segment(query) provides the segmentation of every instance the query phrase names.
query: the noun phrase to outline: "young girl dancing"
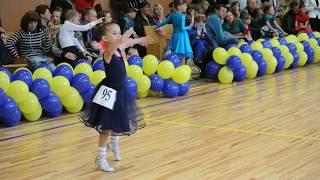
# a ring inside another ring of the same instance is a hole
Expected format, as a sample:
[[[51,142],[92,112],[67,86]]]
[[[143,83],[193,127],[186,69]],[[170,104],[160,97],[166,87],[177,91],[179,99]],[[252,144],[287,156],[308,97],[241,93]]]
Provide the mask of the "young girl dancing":
[[[119,25],[112,23],[107,23],[98,27],[98,33],[102,35],[102,40],[106,42],[107,47],[103,57],[105,67],[106,77],[96,88],[96,92],[93,98],[93,101],[84,112],[80,115],[80,119],[86,126],[94,128],[99,132],[99,145],[96,160],[96,166],[101,170],[110,172],[115,170],[108,163],[106,159],[106,151],[112,150],[116,160],[120,160],[119,145],[119,135],[129,135],[134,133],[138,129],[145,127],[145,123],[143,119],[143,115],[135,103],[135,101],[129,101],[127,91],[125,85],[126,77],[127,79],[124,60],[121,56],[126,48],[130,47],[136,44],[144,46],[151,43],[151,39],[144,37],[136,39],[131,39],[130,37],[134,31],[132,28],[127,31],[122,35]],[[108,139],[111,134],[111,143],[107,144]]]

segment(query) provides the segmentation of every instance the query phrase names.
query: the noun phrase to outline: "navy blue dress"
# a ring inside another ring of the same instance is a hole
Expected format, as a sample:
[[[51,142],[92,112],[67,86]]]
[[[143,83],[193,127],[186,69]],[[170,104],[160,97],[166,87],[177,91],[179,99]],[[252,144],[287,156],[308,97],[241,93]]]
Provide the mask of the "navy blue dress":
[[[94,103],[90,103],[85,111],[80,115],[80,119],[86,126],[95,128],[99,133],[103,133],[107,130],[112,130],[112,135],[129,135],[135,133],[137,129],[142,128],[146,126],[145,122],[143,118],[143,114],[137,106],[135,101],[129,101],[127,90],[125,86],[126,77],[127,79],[125,66],[123,58],[113,55],[111,60],[108,64],[104,62],[105,67],[106,77],[96,88],[96,93],[101,85],[105,85],[114,89],[117,91],[117,96],[113,111],[104,107]]]

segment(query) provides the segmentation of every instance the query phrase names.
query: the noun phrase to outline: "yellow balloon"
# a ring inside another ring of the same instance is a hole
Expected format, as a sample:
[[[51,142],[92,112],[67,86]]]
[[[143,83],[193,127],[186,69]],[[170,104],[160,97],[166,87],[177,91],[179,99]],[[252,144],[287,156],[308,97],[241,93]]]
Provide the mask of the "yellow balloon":
[[[87,75],[89,76],[87,77],[91,77],[91,76],[93,72],[92,68],[89,64],[85,63],[81,63],[77,65],[74,70],[74,74],[83,73]]]
[[[240,57],[243,65],[246,67],[250,65],[252,63],[253,59],[251,55],[247,53],[242,53]]]
[[[143,66],[142,68],[145,74],[149,76],[153,74],[157,71],[158,65],[158,61],[157,57],[156,57],[153,55],[146,55],[143,59]]]
[[[48,69],[44,68],[38,68],[40,69],[36,69],[33,74],[33,80],[40,79],[44,79],[48,81],[49,82],[50,82],[52,78],[52,74]]]
[[[93,72],[90,79],[91,83],[95,85],[99,84],[106,76],[105,72],[101,70],[97,70]]]
[[[28,96],[29,89],[28,85],[24,82],[20,80],[16,80],[11,83],[7,91],[7,95],[11,97],[19,104],[25,100]]]
[[[261,51],[263,48],[263,44],[262,46],[261,42],[256,41],[251,44],[252,50],[257,50]]]
[[[267,61],[271,59],[273,57],[273,53],[270,49],[266,48],[265,48],[260,52],[263,54],[263,58]]]
[[[270,42],[273,47],[280,47],[280,44],[278,40],[276,39],[271,39]]]
[[[320,61],[320,46],[318,46],[314,49],[315,53],[314,58],[315,56],[314,60],[315,64],[316,63]]]
[[[161,90],[160,92],[156,92],[151,90],[149,90],[149,95],[153,97],[159,97],[161,94]]]
[[[127,60],[125,59],[124,58],[125,68],[127,72],[128,70],[129,65]]]
[[[303,52],[304,50],[304,46],[299,42],[295,43],[295,44],[297,48],[297,52],[300,53],[298,52]]]
[[[313,32],[313,33],[317,39],[318,38],[320,37],[320,33],[318,32]]]
[[[128,77],[130,77],[137,81],[138,78],[143,75],[143,71],[142,71],[141,67],[140,67],[136,65],[130,65],[128,68],[127,75],[128,73]]]
[[[74,87],[70,87],[65,95],[61,97],[61,101],[64,107],[72,107],[76,106],[76,104],[80,102],[81,97],[79,93]]]
[[[42,114],[42,109],[40,104],[33,113],[28,113],[30,114],[25,113],[23,114],[26,119],[30,121],[36,121],[40,119]]]
[[[226,84],[232,83],[234,76],[233,72],[231,71],[233,70],[231,70],[225,66],[221,68],[218,74],[218,78],[221,83]]]
[[[256,77],[257,76],[258,68],[258,64],[254,61],[252,61],[249,66],[246,66],[247,74],[247,76],[245,76],[249,79],[252,79]]]
[[[187,67],[185,66],[190,67],[186,65],[182,65],[184,66],[181,66],[175,69],[174,73],[172,77],[173,81],[179,84],[183,84],[189,81],[190,80],[191,72],[188,68],[185,68]]]
[[[285,55],[290,54],[289,48],[287,46],[283,45],[282,46],[281,44],[280,49],[282,56],[287,56]]]
[[[30,114],[34,113],[39,106],[41,106],[38,99],[37,98],[32,92],[28,92],[27,94],[27,98],[22,102],[21,101],[18,105],[21,111],[26,114]]]
[[[149,91],[148,90],[144,92],[137,92],[137,97],[140,99],[146,98],[149,94]]]
[[[289,36],[285,37],[285,40],[290,43],[294,43],[298,42],[298,40],[296,36],[292,35],[287,35]]]
[[[146,75],[144,75],[140,76],[137,80],[137,84],[138,88],[137,91],[140,92],[144,92],[149,90],[151,85],[151,81],[150,80]]]
[[[273,74],[275,72],[277,64],[277,61],[275,57],[272,57],[269,61],[265,61],[267,62],[267,69],[266,74]]]
[[[75,106],[71,107],[66,107],[66,110],[71,113],[77,113],[81,111],[83,107],[84,103],[83,99],[81,98],[77,100],[79,101],[78,102]]]
[[[244,44],[248,44],[244,41],[240,41],[237,45],[238,49],[239,48]]]
[[[308,35],[305,33],[300,33],[299,35],[298,33],[297,39],[300,41],[309,39]]]
[[[300,67],[305,65],[307,61],[308,57],[306,53],[304,52],[298,52],[299,58],[298,62],[298,66],[300,66]]]
[[[56,76],[51,80],[50,84],[52,91],[53,91],[60,97],[61,97],[67,94],[70,91],[68,91],[70,87],[70,82],[63,76]]]
[[[315,47],[318,47],[319,46],[317,40],[315,39],[308,39],[308,41],[311,47],[315,49]]]
[[[171,78],[174,72],[175,67],[174,66],[172,62],[165,60],[166,61],[162,61],[159,65],[157,69],[157,72],[160,77],[164,79],[168,79]]]
[[[19,67],[21,68],[16,69],[13,74],[14,75],[17,71],[22,70],[26,70],[30,72],[32,75],[32,73],[29,69],[24,67]]]
[[[261,43],[265,40],[261,38],[256,41]]]
[[[231,47],[230,49],[228,49],[227,53],[228,52],[230,56],[235,55],[236,56],[240,56],[241,54],[241,52],[239,48],[235,47]]]
[[[224,65],[229,57],[229,56],[228,52],[224,49],[219,47],[220,48],[217,48],[214,50],[212,56],[213,54],[213,58],[216,63]],[[239,44],[241,44],[240,42]]]
[[[288,69],[292,63],[293,63],[294,59],[293,55],[290,53],[289,53],[285,56],[284,57],[284,58],[286,62],[284,68],[284,69]]]
[[[6,93],[10,85],[10,78],[6,73],[1,71],[0,74],[0,88],[2,88],[5,93]]]

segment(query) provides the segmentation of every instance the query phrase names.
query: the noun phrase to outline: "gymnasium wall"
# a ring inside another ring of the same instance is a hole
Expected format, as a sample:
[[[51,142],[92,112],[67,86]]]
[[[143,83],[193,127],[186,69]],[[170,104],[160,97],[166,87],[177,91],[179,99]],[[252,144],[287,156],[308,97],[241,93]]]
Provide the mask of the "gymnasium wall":
[[[43,3],[44,4],[50,5],[51,0],[0,0],[0,15],[4,28],[9,32],[13,32],[19,29],[20,20],[24,13],[30,10],[32,10],[38,5]],[[166,14],[168,11],[168,4],[172,1],[170,0],[149,0],[150,3],[153,3],[158,2],[160,3],[164,6]],[[96,0],[96,3],[101,3],[104,7],[105,10],[109,10],[109,0]]]

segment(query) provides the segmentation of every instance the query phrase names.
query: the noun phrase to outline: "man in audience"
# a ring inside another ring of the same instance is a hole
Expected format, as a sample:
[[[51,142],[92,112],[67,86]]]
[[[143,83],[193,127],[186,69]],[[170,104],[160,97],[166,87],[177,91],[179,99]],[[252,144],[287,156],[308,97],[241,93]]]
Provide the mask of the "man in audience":
[[[253,39],[257,39],[261,37],[260,30],[262,26],[261,20],[262,22],[262,16],[259,12],[259,9],[257,8],[257,4],[256,0],[248,0],[247,3],[247,7],[240,13],[243,14],[245,13],[250,15],[251,17],[251,22],[250,26],[249,26],[252,33],[252,37]]]
[[[217,43],[219,47],[224,47],[232,43],[238,43],[239,41],[238,39],[224,32],[222,27],[223,19],[225,18],[227,11],[226,7],[223,5],[217,4],[215,8],[216,14],[209,16],[205,26],[206,27],[207,35],[209,42],[212,46],[216,46],[215,44]]]
[[[290,9],[285,15],[282,24],[285,32],[289,33],[287,34],[292,34],[296,35],[298,32],[295,28],[295,18],[298,13],[299,9],[299,3],[296,1],[292,1],[290,4]]]

